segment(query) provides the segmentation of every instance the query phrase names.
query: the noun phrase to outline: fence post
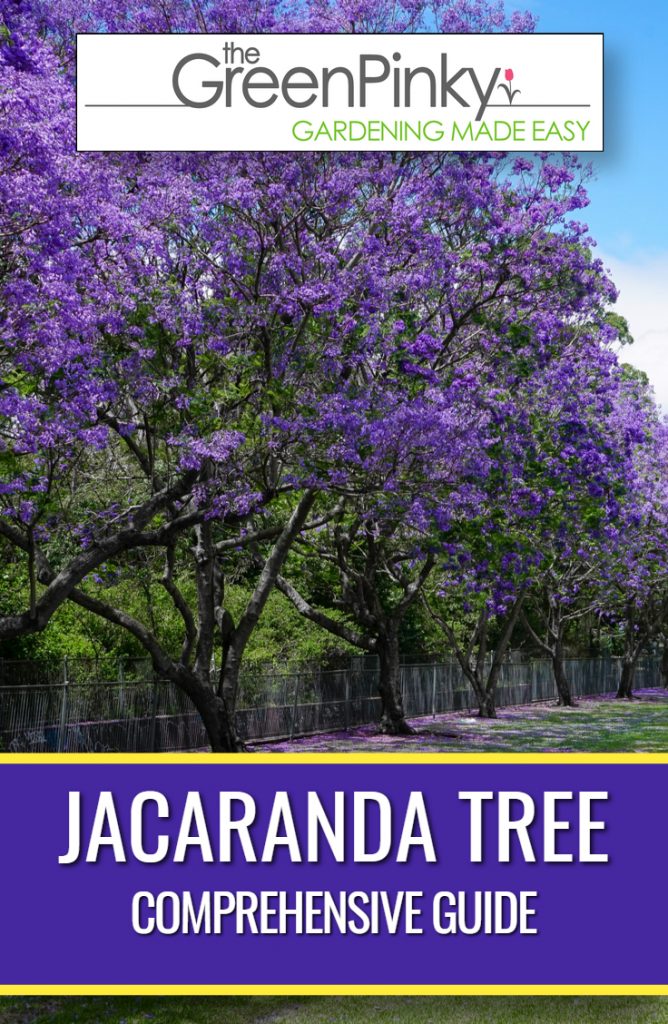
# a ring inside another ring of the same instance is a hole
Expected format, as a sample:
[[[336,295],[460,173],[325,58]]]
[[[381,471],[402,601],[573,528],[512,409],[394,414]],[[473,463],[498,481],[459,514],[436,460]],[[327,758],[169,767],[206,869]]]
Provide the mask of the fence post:
[[[63,681],[61,701],[60,718],[58,740],[58,753],[62,752],[64,748],[66,723],[67,719],[68,693],[68,687],[69,683],[68,674],[68,661],[66,656],[63,660]]]
[[[350,670],[346,670],[345,675],[344,713],[344,726],[346,731],[348,731],[350,727],[350,691],[351,675]]]
[[[295,679],[294,699],[293,700],[292,715],[290,733],[290,742],[294,739],[295,726],[300,680],[300,674],[297,672]]]
[[[119,713],[125,713],[124,673],[124,656],[121,655],[118,659],[117,664],[117,678],[119,685],[119,697],[118,701]]]
[[[435,662],[433,666],[432,677],[432,719],[435,719],[436,715],[436,701],[437,679],[437,666]]]
[[[152,717],[150,729],[149,746],[151,752],[156,752],[157,722],[158,688],[159,683],[157,678],[153,678],[152,704],[151,715]]]

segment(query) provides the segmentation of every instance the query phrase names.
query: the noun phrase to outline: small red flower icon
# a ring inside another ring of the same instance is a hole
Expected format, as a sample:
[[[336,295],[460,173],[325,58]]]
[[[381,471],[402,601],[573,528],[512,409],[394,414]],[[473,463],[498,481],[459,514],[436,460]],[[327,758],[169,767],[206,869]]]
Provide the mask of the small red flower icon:
[[[509,104],[512,105],[514,98],[522,91],[517,89],[513,90],[511,84],[514,79],[514,71],[509,68],[504,71],[505,82],[498,85],[497,88],[503,89],[507,96]]]

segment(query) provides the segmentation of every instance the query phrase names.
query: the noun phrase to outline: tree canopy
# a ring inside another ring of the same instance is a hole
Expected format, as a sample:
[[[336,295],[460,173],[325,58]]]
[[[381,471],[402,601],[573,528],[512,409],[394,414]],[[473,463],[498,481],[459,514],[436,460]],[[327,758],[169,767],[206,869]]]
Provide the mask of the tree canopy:
[[[2,0],[0,7],[0,538],[25,576],[25,604],[0,615],[0,640],[42,631],[66,601],[125,631],[149,654],[158,673],[185,689],[203,717],[214,749],[238,749],[234,717],[241,661],[277,586],[310,621],[319,621],[308,585],[308,559],[328,561],[339,598],[318,623],[380,656],[385,726],[404,728],[397,681],[398,639],[402,618],[425,592],[436,621],[447,622],[455,594],[460,625],[472,611],[475,622],[514,610],[555,560],[564,565],[621,532],[620,517],[635,517],[640,462],[657,440],[656,414],[645,390],[621,371],[611,346],[628,340],[627,324],[608,309],[616,294],[577,211],[587,206],[586,172],[576,158],[420,153],[76,154],[73,35],[78,31],[421,31],[532,30],[532,19],[483,0],[394,5],[376,1],[239,4],[100,0],[89,3]],[[140,570],[171,604],[179,641],[166,644],[155,622],[117,597]],[[230,585],[241,577],[247,585],[245,604],[230,609]],[[222,653],[221,678],[212,677],[214,649]],[[618,555],[605,565],[630,564]],[[448,625],[450,643],[462,634]]]

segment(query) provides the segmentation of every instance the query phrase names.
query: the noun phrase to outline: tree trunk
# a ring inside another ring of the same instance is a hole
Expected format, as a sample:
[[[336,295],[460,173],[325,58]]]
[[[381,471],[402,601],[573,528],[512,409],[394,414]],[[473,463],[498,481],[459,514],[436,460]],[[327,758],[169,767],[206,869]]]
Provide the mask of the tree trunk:
[[[478,707],[479,716],[485,718],[496,717],[496,712],[494,695],[494,691],[488,694],[486,690],[484,681],[482,681],[475,667],[474,667],[462,656],[457,653],[459,663],[463,673],[474,693],[476,703]]]
[[[478,704],[479,717],[489,719],[493,719],[497,717],[495,701],[495,688],[490,689],[485,689],[476,693]]]
[[[484,657],[478,657],[478,664],[475,672],[471,672],[471,681],[478,701],[479,717],[484,718],[497,718],[495,697],[504,658],[509,647],[512,637],[525,598],[526,588],[522,588],[515,601],[511,611],[506,618],[502,634],[496,646],[489,671],[485,679],[484,672]]]
[[[213,753],[237,753],[242,752],[246,749],[243,742],[237,733],[233,715],[229,715],[225,703],[212,692],[211,698],[207,698],[198,709],[204,723],[211,748]]]
[[[668,640],[664,640],[660,669],[663,686],[664,688],[668,688]]]
[[[381,731],[390,735],[406,735],[414,732],[405,719],[400,682],[400,661],[398,637],[392,636],[379,638],[377,644],[377,649],[379,660],[379,676],[378,687],[382,703]]]
[[[563,650],[561,643],[557,643],[551,655],[553,673],[557,691],[559,706],[568,707],[573,707],[577,704],[573,699],[570,689],[570,685],[564,669]]]
[[[231,742],[235,741],[234,717],[236,706],[241,665],[246,647],[276,582],[291,545],[303,526],[316,499],[316,491],[310,490],[303,494],[278,538],[264,564],[256,586],[235,628],[229,616],[221,609],[216,616],[220,628],[223,647],[223,659],[219,687],[219,699],[225,711],[225,727]],[[243,743],[236,737],[237,746],[233,749],[243,750]]]
[[[178,684],[189,696],[201,716],[213,753],[235,753],[244,751],[245,747],[236,730],[234,711],[230,710],[225,700],[218,696],[210,685],[203,683],[192,671],[182,670],[179,675]]]
[[[241,658],[233,640],[229,645],[221,668],[219,694],[224,705],[233,714],[236,707],[241,664]]]
[[[622,668],[619,686],[616,696],[617,699],[633,699],[633,687],[636,663],[636,658],[628,656],[624,656],[622,660]]]

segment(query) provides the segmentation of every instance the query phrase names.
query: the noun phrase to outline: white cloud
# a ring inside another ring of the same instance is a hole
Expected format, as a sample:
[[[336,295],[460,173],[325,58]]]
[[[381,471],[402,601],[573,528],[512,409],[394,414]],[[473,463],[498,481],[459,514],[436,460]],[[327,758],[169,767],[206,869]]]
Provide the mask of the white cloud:
[[[615,310],[627,319],[634,341],[633,345],[624,347],[620,353],[620,359],[646,372],[654,388],[657,400],[668,413],[668,253],[656,257],[628,260],[602,257],[620,293]]]

